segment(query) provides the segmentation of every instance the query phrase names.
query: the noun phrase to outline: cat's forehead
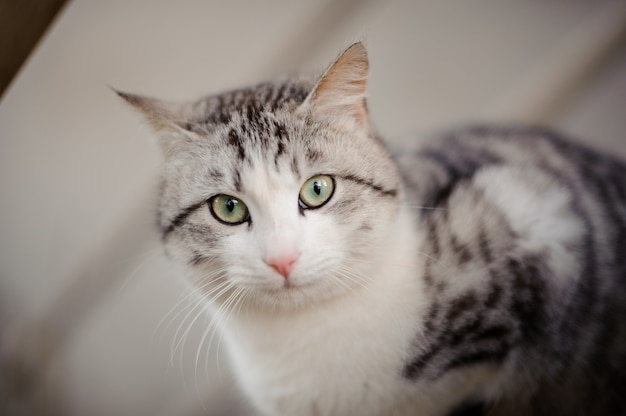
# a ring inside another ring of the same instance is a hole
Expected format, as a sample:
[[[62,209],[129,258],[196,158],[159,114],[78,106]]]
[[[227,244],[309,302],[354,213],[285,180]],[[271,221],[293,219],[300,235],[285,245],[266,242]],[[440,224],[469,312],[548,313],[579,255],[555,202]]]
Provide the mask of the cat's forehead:
[[[262,122],[261,117],[266,114],[293,108],[303,102],[314,85],[310,78],[285,78],[272,82],[267,82],[244,88],[229,91],[208,97],[198,103],[199,107],[204,107],[205,122],[217,126],[231,123],[234,117],[254,123]]]
[[[191,149],[191,156],[200,154],[207,163],[235,172],[231,176],[236,184],[240,182],[244,173],[254,172],[263,170],[289,172],[299,177],[309,164],[323,162],[331,155],[324,155],[329,148],[324,142],[324,136],[331,130],[328,125],[318,126],[297,109],[311,89],[311,82],[290,80],[283,83],[273,83],[261,84],[255,87],[233,91],[209,98],[203,103],[207,126],[195,132],[205,138],[195,142],[197,147]]]
[[[268,187],[278,189],[288,185],[296,185],[313,173],[328,172],[333,161],[327,155],[322,156],[317,148],[319,144],[314,140],[307,140],[298,122],[290,118],[282,119],[271,113],[266,113],[254,121],[243,119],[230,124],[222,134],[222,154],[216,162],[224,168],[223,182],[228,181],[237,192],[247,193]]]
[[[222,192],[243,196],[260,190],[272,188],[277,189],[282,188],[287,184],[293,187],[313,173],[327,172],[327,167],[332,162],[326,157],[322,157],[316,140],[308,140],[302,128],[303,121],[284,111],[275,112],[263,110],[256,113],[251,117],[245,113],[232,113],[228,122],[221,124],[211,131],[204,132],[201,138],[191,141],[179,156],[169,160],[170,168],[165,176],[172,180],[171,184],[183,183],[185,188],[193,193]]]
[[[297,144],[294,139],[301,127],[302,119],[296,116],[296,109],[305,100],[313,85],[310,80],[303,78],[287,78],[279,82],[267,82],[251,87],[234,90],[208,97],[197,102],[187,116],[188,122],[185,129],[193,132],[205,139],[196,141],[197,148],[192,151],[201,153],[203,149],[212,153],[217,160],[225,158],[230,162],[249,163],[263,155],[277,160],[292,147]]]

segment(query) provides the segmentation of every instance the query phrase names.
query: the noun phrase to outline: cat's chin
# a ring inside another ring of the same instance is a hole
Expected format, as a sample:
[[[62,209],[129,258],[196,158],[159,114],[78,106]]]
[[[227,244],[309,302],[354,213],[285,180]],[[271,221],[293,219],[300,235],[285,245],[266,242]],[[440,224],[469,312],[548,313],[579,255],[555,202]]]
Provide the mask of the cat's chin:
[[[278,287],[254,288],[254,295],[250,296],[250,302],[254,304],[258,308],[274,310],[286,310],[301,309],[324,302],[330,299],[344,295],[348,291],[337,288],[331,290],[326,286],[317,282],[293,283],[287,281]]]

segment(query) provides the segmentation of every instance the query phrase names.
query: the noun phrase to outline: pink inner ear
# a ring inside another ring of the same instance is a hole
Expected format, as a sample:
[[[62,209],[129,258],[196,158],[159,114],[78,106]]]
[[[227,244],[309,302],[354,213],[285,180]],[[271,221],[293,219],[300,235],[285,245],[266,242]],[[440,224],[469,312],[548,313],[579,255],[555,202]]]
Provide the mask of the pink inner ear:
[[[350,113],[361,123],[365,123],[367,119],[367,108],[366,101],[369,66],[367,52],[362,43],[355,43],[346,50],[329,68],[319,81],[312,93],[312,103],[315,108],[335,115],[337,111],[345,111]]]
[[[288,278],[294,265],[299,258],[299,254],[293,253],[288,255],[273,257],[266,260],[266,263],[273,268],[286,279]]]

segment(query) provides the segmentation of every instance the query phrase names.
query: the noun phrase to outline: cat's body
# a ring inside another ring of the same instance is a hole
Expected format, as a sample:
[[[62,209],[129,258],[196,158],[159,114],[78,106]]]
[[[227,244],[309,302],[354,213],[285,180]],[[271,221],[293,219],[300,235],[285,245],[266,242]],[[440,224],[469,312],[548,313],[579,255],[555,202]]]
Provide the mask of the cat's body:
[[[351,46],[318,80],[291,79],[236,91],[180,106],[126,94],[122,96],[146,114],[160,134],[166,156],[159,222],[167,250],[173,257],[188,264],[190,277],[212,308],[242,388],[259,412],[270,415],[430,415],[463,414],[463,404],[486,403],[465,408],[469,414],[619,415],[626,400],[626,224],[626,165],[537,129],[470,128],[391,158],[369,125],[366,107],[367,56],[361,43]]]

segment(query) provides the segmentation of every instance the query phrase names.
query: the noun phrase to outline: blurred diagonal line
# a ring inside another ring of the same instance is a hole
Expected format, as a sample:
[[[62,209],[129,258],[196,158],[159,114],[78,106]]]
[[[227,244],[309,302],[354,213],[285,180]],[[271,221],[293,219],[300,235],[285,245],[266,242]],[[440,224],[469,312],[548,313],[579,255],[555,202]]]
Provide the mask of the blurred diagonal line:
[[[0,52],[0,99],[11,81],[52,22],[67,2],[67,0],[0,0]]]

